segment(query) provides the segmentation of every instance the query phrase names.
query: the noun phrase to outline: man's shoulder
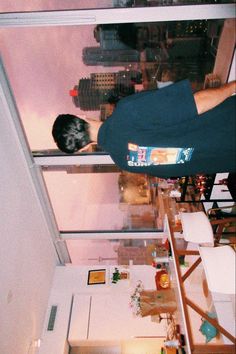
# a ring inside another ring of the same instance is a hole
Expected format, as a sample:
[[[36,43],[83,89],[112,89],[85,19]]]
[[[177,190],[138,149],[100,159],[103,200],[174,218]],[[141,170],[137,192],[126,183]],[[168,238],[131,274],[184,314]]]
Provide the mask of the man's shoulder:
[[[131,104],[137,104],[148,101],[154,99],[152,98],[159,99],[157,98],[163,99],[164,97],[173,96],[177,93],[179,94],[179,93],[184,90],[191,91],[192,93],[191,86],[191,85],[188,79],[185,79],[164,87],[160,89],[145,90],[131,95],[121,99],[117,104],[117,108],[123,108],[123,106],[127,106]]]

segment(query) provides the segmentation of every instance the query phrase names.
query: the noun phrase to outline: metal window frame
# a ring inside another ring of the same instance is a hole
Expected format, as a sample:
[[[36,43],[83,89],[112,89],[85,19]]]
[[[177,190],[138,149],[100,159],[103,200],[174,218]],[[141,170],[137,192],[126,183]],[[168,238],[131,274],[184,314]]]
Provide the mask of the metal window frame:
[[[129,230],[125,231],[115,230],[97,231],[99,230],[93,231],[94,230],[84,231],[61,231],[60,233],[61,239],[66,240],[112,240],[135,239],[143,240],[152,239],[156,239],[163,238],[164,234],[163,231],[159,230],[151,229],[153,230]]]

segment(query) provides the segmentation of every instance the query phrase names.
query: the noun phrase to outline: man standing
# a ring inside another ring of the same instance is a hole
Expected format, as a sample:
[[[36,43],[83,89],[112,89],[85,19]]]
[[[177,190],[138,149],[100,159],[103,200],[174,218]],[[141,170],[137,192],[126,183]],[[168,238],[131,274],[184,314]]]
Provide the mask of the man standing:
[[[74,125],[80,125],[79,129],[72,129],[65,115],[60,115],[55,122],[52,131],[54,139],[60,149],[68,153],[72,153],[86,147],[90,142],[97,141],[99,146],[109,153],[114,161],[121,169],[136,173],[143,173],[164,178],[175,176],[193,175],[199,173],[236,172],[236,96],[232,96],[236,91],[236,81],[232,82],[217,88],[211,88],[197,92],[193,96],[189,80],[184,80],[159,90],[145,91],[124,98],[119,101],[113,113],[104,123],[88,120],[87,123],[74,116],[69,116]],[[85,143],[82,146],[74,143],[82,139]]]

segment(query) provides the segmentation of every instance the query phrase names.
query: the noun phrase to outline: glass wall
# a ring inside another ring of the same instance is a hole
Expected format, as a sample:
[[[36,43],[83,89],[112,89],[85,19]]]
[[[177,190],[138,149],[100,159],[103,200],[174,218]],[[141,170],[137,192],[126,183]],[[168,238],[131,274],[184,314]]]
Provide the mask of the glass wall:
[[[56,116],[62,113],[74,114],[84,118],[90,118],[100,121],[106,120],[115,108],[117,102],[125,96],[144,90],[160,89],[169,84],[187,78],[191,81],[193,91],[203,88],[208,74],[213,72],[220,38],[225,20],[197,20],[92,25],[18,28],[1,29],[2,45],[1,52],[3,57],[30,146],[35,156],[55,154],[66,155],[58,151],[51,134],[52,126]],[[144,175],[133,175],[107,167],[106,173],[100,173],[95,167],[85,170],[75,166],[50,169],[44,168],[43,174],[57,221],[60,230],[144,230],[159,229],[157,191],[154,180]],[[82,154],[102,154],[100,148],[94,145]]]
[[[101,9],[116,7],[134,7],[167,6],[171,11],[165,11],[166,18],[156,20],[159,11],[153,11],[140,22],[131,16],[124,24],[115,19],[113,23],[108,23],[111,17],[107,11],[104,21],[98,22],[99,11],[91,17],[80,17],[84,24],[77,26],[62,21],[66,27],[50,18],[50,27],[45,17],[43,26],[20,24],[20,15],[16,25],[0,29],[1,37],[1,53],[17,104],[28,141],[34,156],[54,156],[63,155],[65,159],[70,157],[58,150],[51,134],[53,122],[58,115],[64,113],[74,114],[83,118],[91,118],[98,121],[108,120],[118,101],[128,95],[145,90],[161,89],[167,85],[186,78],[190,80],[193,92],[206,87],[220,84],[221,78],[216,75],[220,48],[221,54],[225,53],[230,40],[220,41],[225,27],[229,28],[228,20],[212,14],[210,6],[208,7],[209,19],[196,14],[193,10],[194,6],[188,8],[192,11],[194,19],[188,19],[186,7],[176,6],[176,11],[181,7],[185,20],[173,20],[173,5],[184,5],[221,4],[227,1],[140,1],[136,0],[128,1],[79,1],[73,0],[44,2],[39,0],[32,3],[21,1],[11,4],[3,1],[0,5],[0,12],[76,9]],[[156,180],[145,175],[134,175],[121,171],[113,166],[79,166],[75,163],[71,166],[54,165],[54,167],[43,165],[43,175],[58,226],[60,231],[128,231],[157,231],[161,229],[161,221],[163,217],[160,212]],[[104,153],[96,144],[78,155],[99,156]],[[120,263],[113,251],[110,257],[112,261]],[[72,242],[67,241],[67,245],[71,252]],[[45,13],[34,13],[35,18]],[[127,247],[118,242],[118,247]],[[91,258],[100,259],[100,255]],[[22,17],[27,18],[27,11]],[[222,70],[229,70],[225,65]],[[118,8],[117,13],[124,10]],[[232,61],[229,54],[228,62]]]

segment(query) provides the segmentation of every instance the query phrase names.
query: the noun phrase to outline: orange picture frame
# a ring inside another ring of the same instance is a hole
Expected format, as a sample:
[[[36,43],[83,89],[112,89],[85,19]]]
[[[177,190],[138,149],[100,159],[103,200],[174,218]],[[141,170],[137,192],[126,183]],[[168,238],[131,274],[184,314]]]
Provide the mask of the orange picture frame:
[[[104,284],[106,283],[106,269],[97,269],[95,270],[90,270],[88,273],[88,280],[87,284],[89,285]]]

